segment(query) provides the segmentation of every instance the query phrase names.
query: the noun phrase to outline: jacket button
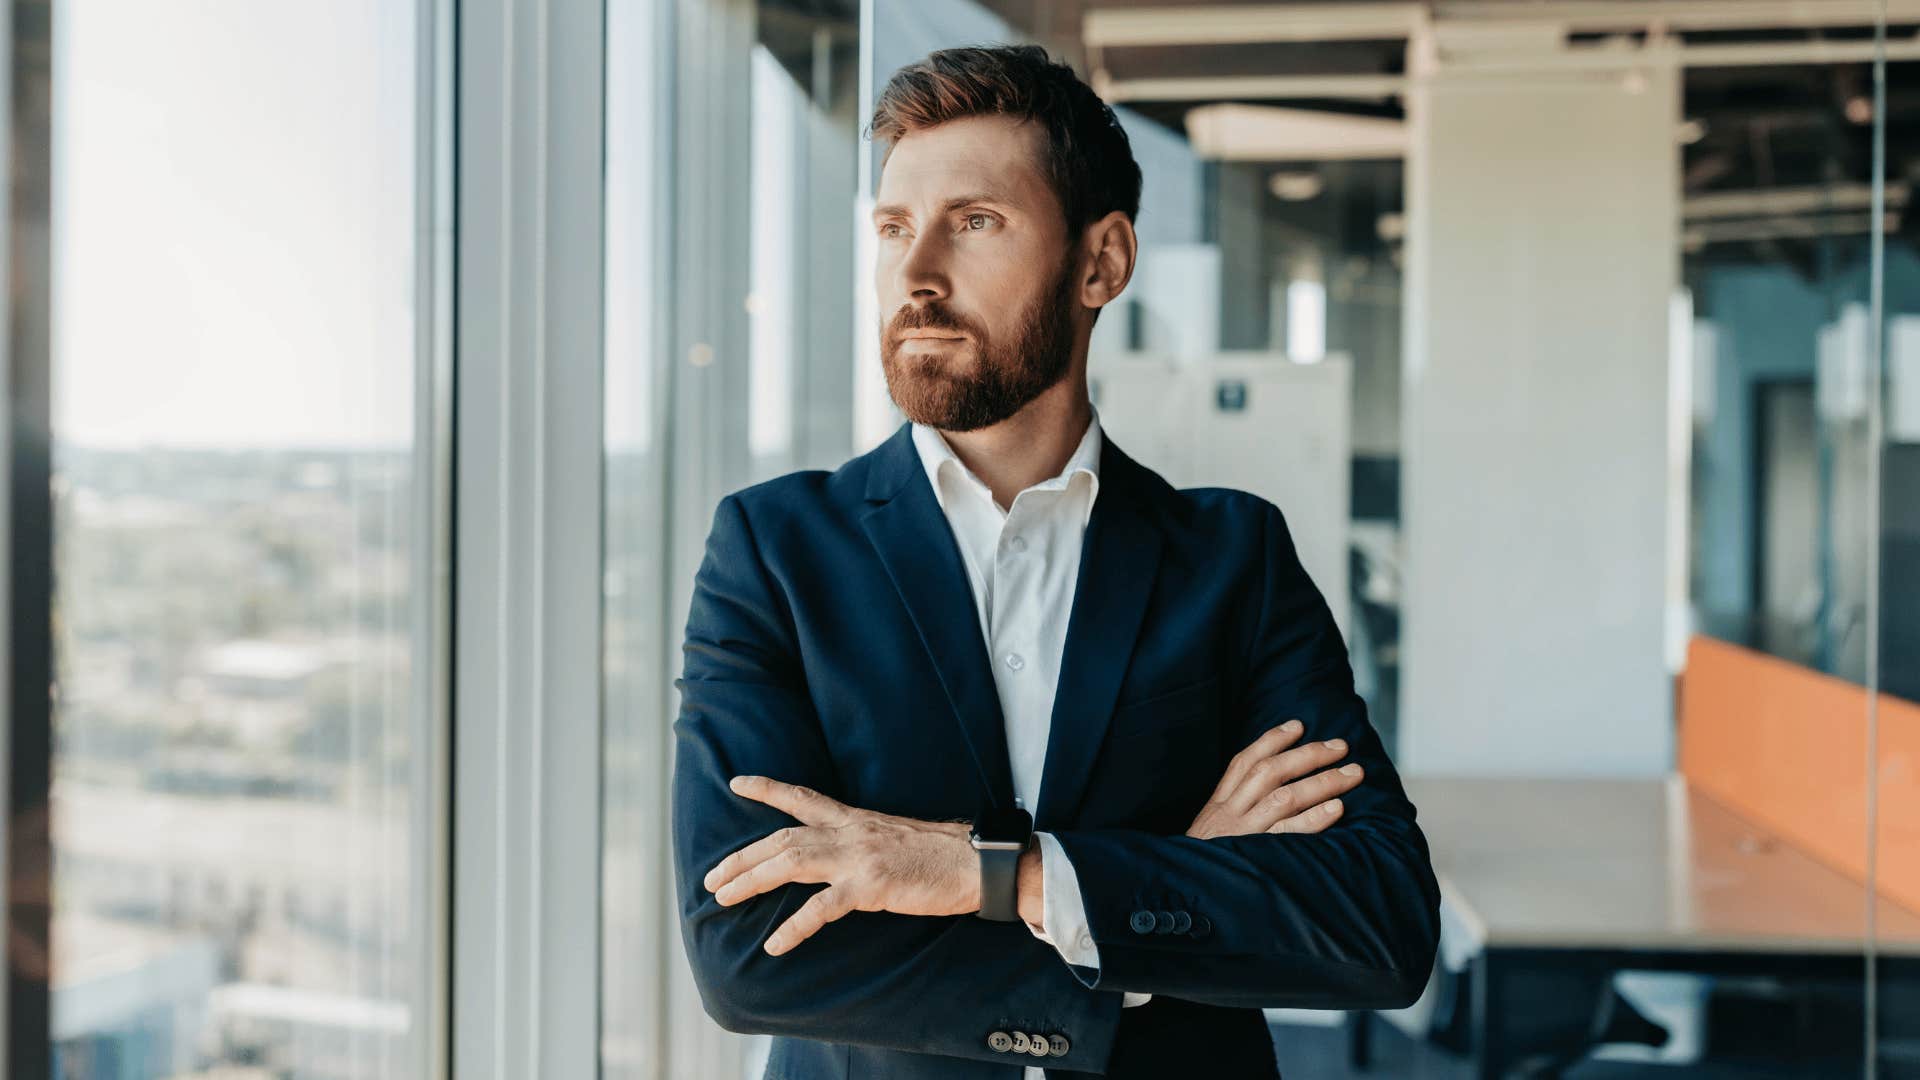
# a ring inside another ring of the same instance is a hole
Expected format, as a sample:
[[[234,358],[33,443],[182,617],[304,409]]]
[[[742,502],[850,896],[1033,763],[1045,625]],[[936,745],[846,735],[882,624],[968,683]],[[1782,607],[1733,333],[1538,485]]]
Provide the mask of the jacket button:
[[[996,1030],[987,1037],[987,1042],[990,1048],[996,1052],[1006,1052],[1012,1048],[1013,1041],[1006,1031]]]
[[[1172,913],[1174,922],[1172,932],[1176,934],[1186,934],[1193,928],[1193,920],[1188,912],[1181,910]]]
[[[1028,1053],[1036,1057],[1046,1057],[1050,1051],[1050,1044],[1046,1037],[1038,1033],[1029,1033],[1030,1044]]]
[[[1066,1056],[1070,1049],[1070,1044],[1067,1038],[1062,1035],[1056,1034],[1049,1037],[1049,1055],[1056,1057]]]
[[[1011,1033],[1012,1052],[1023,1054],[1029,1053],[1031,1048],[1029,1036],[1024,1032],[1016,1030]]]
[[[1154,913],[1154,920],[1153,933],[1158,934],[1167,934],[1172,932],[1175,924],[1173,913],[1166,911],[1158,911]]]
[[[1151,933],[1155,927],[1156,921],[1153,912],[1145,910],[1136,910],[1130,918],[1130,926],[1136,933],[1143,934]]]
[[[1192,935],[1197,938],[1204,938],[1210,935],[1213,929],[1213,925],[1210,919],[1204,915],[1194,916],[1194,922],[1192,930]]]

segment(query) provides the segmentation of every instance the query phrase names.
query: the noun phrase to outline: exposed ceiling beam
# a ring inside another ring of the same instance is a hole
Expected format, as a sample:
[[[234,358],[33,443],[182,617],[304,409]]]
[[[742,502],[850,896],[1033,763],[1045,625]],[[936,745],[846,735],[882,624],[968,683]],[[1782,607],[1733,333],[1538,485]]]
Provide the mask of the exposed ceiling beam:
[[[1212,5],[1088,10],[1084,16],[1082,38],[1089,48],[1189,44],[1308,42],[1352,40],[1402,40],[1410,36],[1427,16],[1424,3],[1379,3],[1358,1],[1335,4]]]
[[[1439,0],[1433,5],[1436,19],[1463,20],[1550,22],[1576,33],[1628,32],[1660,26],[1672,31],[1795,29],[1873,26],[1880,4],[1875,0],[1552,0],[1525,6],[1497,0]],[[1920,22],[1920,3],[1915,0],[1885,0],[1889,23]]]
[[[1862,183],[1847,183],[1828,186],[1800,186],[1705,193],[1689,196],[1683,202],[1683,218],[1689,223],[1722,219],[1804,215],[1848,211],[1867,211],[1871,209],[1872,186]],[[1909,196],[1909,186],[1896,181],[1886,186],[1885,205],[1890,208],[1903,208]]]
[[[1710,244],[1795,239],[1817,239],[1823,237],[1856,235],[1871,232],[1873,217],[1869,213],[1835,215],[1812,218],[1772,218],[1766,219],[1704,222],[1685,227],[1681,234],[1682,248],[1692,253]],[[1885,233],[1897,232],[1900,224],[1900,214],[1890,211],[1883,215],[1882,228]]]
[[[1237,76],[1113,79],[1097,72],[1092,86],[1109,104],[1130,101],[1231,101],[1341,99],[1388,100],[1404,93],[1409,85],[1405,77],[1365,75],[1292,76]]]
[[[1660,28],[1670,32],[1721,30],[1805,29],[1872,26],[1875,21],[1879,0],[1592,0],[1522,4],[1481,0],[1442,0],[1429,4],[1357,1],[1337,4],[1295,3],[1145,7],[1089,10],[1083,18],[1083,41],[1089,48],[1141,46],[1408,39],[1429,22],[1551,28],[1570,33],[1638,32]],[[1920,0],[1885,0],[1889,23],[1920,24]]]
[[[1472,55],[1442,69],[1450,73],[1495,75],[1542,74],[1565,71],[1629,71],[1657,65],[1687,68],[1717,68],[1871,62],[1879,52],[1873,42],[1803,41],[1700,45],[1657,44],[1649,48],[1585,47],[1521,55]],[[1403,96],[1417,77],[1387,75],[1215,76],[1114,79],[1104,70],[1096,70],[1091,85],[1109,103],[1136,101],[1271,101],[1333,99],[1382,100]],[[1896,63],[1920,61],[1920,35],[1889,40],[1884,48],[1887,61]]]

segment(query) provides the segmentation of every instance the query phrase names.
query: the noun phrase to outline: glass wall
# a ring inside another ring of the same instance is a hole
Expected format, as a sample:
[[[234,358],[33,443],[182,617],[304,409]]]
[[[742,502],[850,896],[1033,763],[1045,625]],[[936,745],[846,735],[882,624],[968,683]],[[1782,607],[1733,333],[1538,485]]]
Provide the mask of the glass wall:
[[[1243,487],[1281,506],[1304,563],[1345,633],[1356,689],[1407,781],[1447,890],[1441,955],[1420,1003],[1392,1013],[1267,1010],[1282,1071],[1291,1076],[1504,1074],[1786,1076],[1899,1075],[1920,939],[1912,774],[1920,583],[1902,455],[1920,408],[1908,385],[1909,224],[1902,93],[1914,58],[1896,41],[1885,102],[1875,102],[1872,12],[1679,11],[1655,25],[1641,6],[1590,4],[1565,19],[1504,21],[1464,4],[1435,22],[1377,5],[1285,22],[1194,23],[1134,4],[871,0],[864,4],[683,0],[663,8],[617,1],[609,7],[605,1064],[622,1075],[759,1075],[765,1040],[726,1035],[703,1016],[682,965],[661,830],[687,593],[716,500],[749,483],[867,451],[899,424],[879,374],[864,218],[880,169],[857,135],[893,71],[940,47],[1024,39],[1048,45],[1114,102],[1146,178],[1133,282],[1093,335],[1089,386],[1109,437],[1176,485]]]
[[[429,1067],[430,1009],[440,977],[427,961],[444,915],[431,907],[444,809],[428,782],[442,715],[430,642],[444,639],[432,578],[433,426],[421,422],[434,304],[423,261],[422,191],[432,191],[421,5],[386,2],[157,4],[105,1],[53,6],[52,356],[55,518],[52,1007],[55,1076],[74,1078],[289,1076],[362,1080],[421,1077]]]
[[[1920,460],[1920,239],[1909,202],[1920,144],[1905,106],[1919,77],[1909,43],[1890,38],[1879,43],[1884,62],[1858,88],[1872,108],[1875,171],[1872,195],[1887,220],[1869,257],[1872,276],[1869,312],[1877,329],[1865,367],[1865,411],[1856,423],[1866,454],[1866,604],[1864,678],[1870,690],[1866,854],[1870,882],[1887,903],[1873,908],[1868,937],[1868,1060],[1880,1076],[1895,1077],[1920,1074],[1920,947],[1904,914],[1920,909],[1920,797],[1912,780],[1920,771]]]
[[[838,466],[853,446],[855,184],[859,124],[859,8],[855,2],[686,2],[670,5],[614,0],[608,4],[607,58],[605,766],[602,1064],[609,1077],[758,1075],[767,1045],[721,1033],[705,1016],[684,966],[665,846],[671,722],[688,599],[715,505],[728,491],[800,468]]]

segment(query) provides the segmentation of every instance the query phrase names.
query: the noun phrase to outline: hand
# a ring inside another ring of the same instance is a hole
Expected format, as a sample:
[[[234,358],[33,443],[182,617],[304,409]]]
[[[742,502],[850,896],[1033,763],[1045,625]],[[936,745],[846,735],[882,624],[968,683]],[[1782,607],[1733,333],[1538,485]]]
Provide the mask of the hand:
[[[763,947],[771,955],[780,955],[853,910],[932,916],[970,914],[980,907],[979,859],[969,840],[970,826],[964,822],[928,822],[850,807],[814,790],[758,776],[737,776],[729,784],[734,793],[773,806],[804,823],[782,829],[727,856],[705,876],[704,883],[722,906],[735,904],[788,883],[829,883],[775,930]]]
[[[1185,835],[1208,840],[1220,836],[1262,833],[1318,833],[1340,818],[1344,806],[1337,796],[1359,785],[1364,774],[1360,765],[1351,763],[1339,769],[1315,772],[1341,759],[1348,749],[1344,741],[1337,739],[1291,748],[1304,731],[1297,719],[1270,729],[1231,759],[1221,780]]]

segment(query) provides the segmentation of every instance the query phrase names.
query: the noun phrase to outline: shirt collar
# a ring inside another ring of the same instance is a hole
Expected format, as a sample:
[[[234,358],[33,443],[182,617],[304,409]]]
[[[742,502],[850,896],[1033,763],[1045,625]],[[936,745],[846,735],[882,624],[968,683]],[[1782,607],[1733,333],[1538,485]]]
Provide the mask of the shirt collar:
[[[930,484],[943,511],[947,509],[947,496],[943,475],[950,476],[997,508],[989,488],[959,460],[941,433],[931,426],[914,422],[911,433],[914,444]],[[1099,490],[1099,469],[1102,452],[1103,435],[1097,410],[1090,407],[1090,422],[1080,442],[1059,474],[1025,490],[1067,490],[1077,475],[1085,474],[1089,484],[1088,515]]]

